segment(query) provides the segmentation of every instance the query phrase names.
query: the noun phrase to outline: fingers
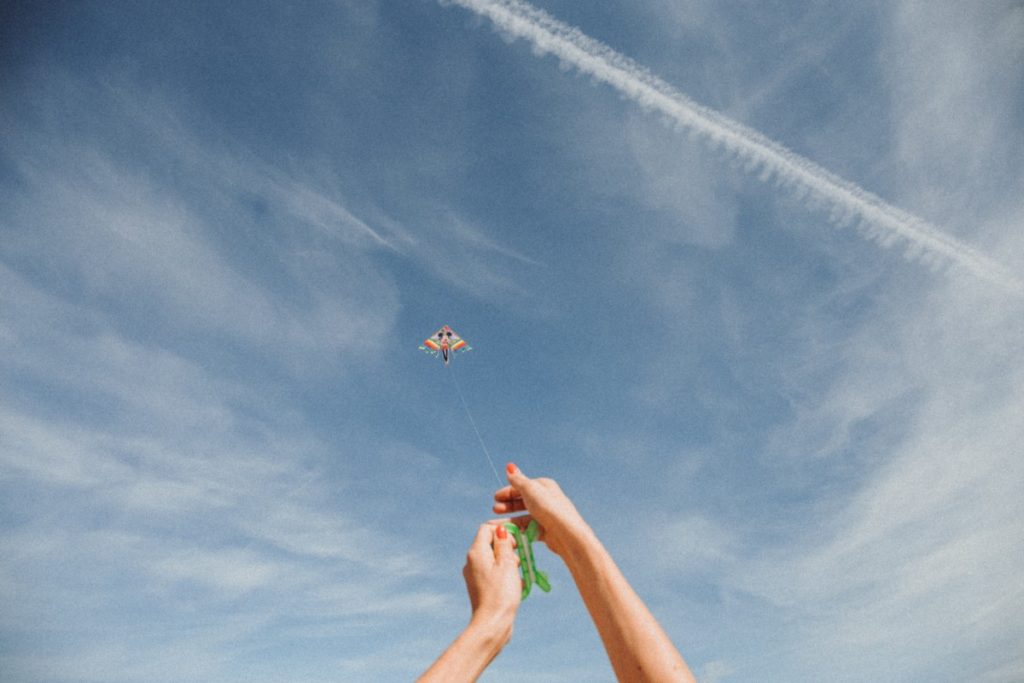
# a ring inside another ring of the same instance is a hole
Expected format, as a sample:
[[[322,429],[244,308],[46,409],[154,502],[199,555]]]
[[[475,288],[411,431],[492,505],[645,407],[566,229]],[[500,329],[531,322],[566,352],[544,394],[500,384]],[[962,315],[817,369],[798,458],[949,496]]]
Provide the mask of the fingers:
[[[489,521],[490,524],[498,525],[506,523],[513,523],[517,525],[521,531],[526,529],[526,528],[533,519],[531,515],[516,516],[518,517],[494,519]]]
[[[532,516],[528,514],[515,517],[491,520],[489,523],[493,524],[514,523],[518,527],[520,531],[525,533],[527,527],[536,519]],[[538,528],[536,540],[547,543],[545,527],[538,522]],[[515,550],[516,544],[514,537],[511,541],[511,547]]]
[[[502,488],[495,492],[493,509],[496,514],[504,514],[523,511],[527,509],[526,504],[521,493],[524,486],[529,486],[531,482],[518,468],[514,463],[507,463],[506,472],[510,485]]]
[[[489,552],[494,533],[494,526],[488,522],[479,527],[467,554],[469,557],[482,558],[486,558]]]
[[[513,561],[518,559],[513,549],[513,539],[506,529],[503,524],[499,524],[496,528],[494,542],[493,544],[495,561],[499,563]]]
[[[519,491],[514,486],[510,485],[497,490],[494,495],[495,502],[493,506],[493,511],[498,514],[504,514],[522,511],[526,509],[525,503]],[[515,466],[510,463],[506,468],[507,473]]]
[[[492,506],[492,510],[497,514],[505,514],[524,511],[527,509],[524,501],[520,499],[508,502],[497,502]]]
[[[506,472],[507,478],[512,487],[521,491],[524,484],[527,484],[531,480],[513,463],[509,462],[506,466]]]
[[[512,485],[499,488],[494,495],[494,500],[504,502],[521,499],[521,495],[519,493]]]

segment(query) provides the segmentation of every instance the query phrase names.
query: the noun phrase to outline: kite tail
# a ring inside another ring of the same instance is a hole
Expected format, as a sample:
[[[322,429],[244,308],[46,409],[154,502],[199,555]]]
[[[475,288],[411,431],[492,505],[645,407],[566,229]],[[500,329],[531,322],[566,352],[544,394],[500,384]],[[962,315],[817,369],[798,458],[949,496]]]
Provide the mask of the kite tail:
[[[452,379],[464,410],[472,426],[477,438],[491,468],[500,489],[507,484],[502,480],[499,475],[474,419],[464,398],[454,372],[447,363],[445,366],[448,370],[449,375]]]

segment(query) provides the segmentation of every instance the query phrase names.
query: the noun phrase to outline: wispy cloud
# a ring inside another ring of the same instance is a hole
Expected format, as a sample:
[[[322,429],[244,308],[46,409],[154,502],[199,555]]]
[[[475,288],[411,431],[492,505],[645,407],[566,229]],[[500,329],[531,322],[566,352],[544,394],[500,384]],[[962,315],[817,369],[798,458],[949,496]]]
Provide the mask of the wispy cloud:
[[[0,481],[18,497],[18,516],[0,534],[4,632],[47,643],[60,631],[61,651],[56,656],[5,658],[4,665],[31,678],[55,680],[166,680],[183,675],[156,671],[157,665],[187,652],[193,678],[217,678],[238,664],[233,653],[264,637],[287,638],[289,629],[316,627],[319,637],[416,611],[433,611],[448,605],[449,595],[419,586],[427,563],[421,551],[362,518],[357,497],[332,498],[352,483],[324,475],[329,462],[353,457],[308,435],[309,425],[289,406],[250,381],[225,376],[162,346],[133,340],[118,332],[101,311],[47,293],[0,265],[0,345],[5,404],[0,411]],[[125,609],[148,615],[133,620],[130,648],[101,643],[100,632],[118,633]],[[77,624],[75,633],[65,633],[52,617],[55,603],[63,615]],[[48,396],[55,396],[64,409],[55,411]]]
[[[51,124],[13,123],[20,135],[6,137],[0,145],[21,182],[5,187],[5,239],[0,253],[13,268],[42,277],[59,272],[64,288],[101,309],[118,309],[122,323],[150,330],[170,324],[170,334],[224,335],[294,370],[305,372],[312,361],[338,367],[339,352],[359,345],[365,336],[383,337],[397,310],[395,286],[371,261],[377,251],[398,249],[408,237],[395,225],[387,235],[369,226],[317,184],[221,143],[201,140],[173,114],[178,109],[159,98],[125,95],[126,88],[99,88],[91,107],[76,111],[80,121],[67,124],[87,127],[96,119],[119,122],[125,135],[144,137],[147,143],[128,154],[106,143],[101,133],[84,133],[70,140],[56,134]],[[46,118],[66,100],[78,100],[83,85],[73,78],[50,76],[53,101],[37,94],[26,101]],[[238,241],[221,226],[238,222],[248,226],[248,239]],[[261,267],[242,265],[252,256]]]
[[[735,672],[734,667],[724,660],[714,660],[705,664],[701,667],[699,679],[700,683],[718,683],[721,681],[727,680],[729,676]]]
[[[924,672],[944,665],[935,652],[954,650],[977,671],[992,665],[993,642],[1018,643],[1023,634],[1016,616],[1024,604],[1024,588],[1015,577],[1019,563],[1022,506],[1018,493],[1024,477],[1015,446],[1024,436],[1022,368],[1015,351],[1022,333],[1018,314],[1010,304],[996,310],[984,308],[981,287],[971,292],[954,279],[932,295],[926,311],[908,319],[903,309],[880,312],[840,352],[841,376],[823,393],[813,389],[802,402],[825,404],[824,414],[798,415],[775,435],[768,466],[776,478],[798,488],[814,485],[818,492],[812,505],[795,503],[782,509],[800,516],[787,522],[783,513],[764,522],[750,520],[712,533],[697,547],[714,552],[707,564],[720,569],[724,588],[763,599],[773,606],[772,622],[793,622],[803,649],[795,656],[803,670],[824,670],[845,659],[852,664],[866,649],[900,661],[899,669]],[[808,423],[825,432],[839,430],[830,446],[809,449]],[[691,563],[686,541],[674,545],[663,543],[685,569]],[[687,540],[695,526],[688,523],[677,536]],[[864,433],[896,436],[871,442]],[[973,637],[963,639],[964,625],[968,625]]]
[[[320,330],[341,343],[359,341],[345,330],[361,329],[377,337],[384,321],[378,318],[394,303],[394,286],[371,259],[383,253],[394,254],[421,267],[443,282],[481,296],[494,297],[523,292],[522,282],[511,263],[540,266],[540,262],[495,240],[488,233],[489,227],[472,222],[435,197],[416,196],[415,222],[409,227],[369,200],[358,201],[358,210],[348,203],[344,187],[327,171],[311,172],[315,164],[276,165],[245,148],[199,135],[183,119],[182,104],[153,93],[146,96],[114,79],[103,92],[115,114],[146,135],[150,153],[166,155],[164,161],[183,166],[196,176],[192,186],[213,201],[213,210],[229,219],[239,218],[262,225],[272,223],[276,233],[290,235],[285,253],[278,255],[291,279],[306,286],[312,297],[318,289],[345,290],[346,296],[320,299],[309,316],[281,327],[258,323],[262,329],[286,330],[304,348],[320,340]],[[145,176],[138,178],[124,174],[105,184],[119,189],[139,185],[131,196],[142,196],[144,206],[153,206],[153,191]],[[209,219],[191,210],[191,203],[179,200],[167,219],[199,224]],[[253,316],[269,304],[279,316],[292,310],[272,301],[232,306]],[[116,161],[99,156],[100,171],[107,174],[120,170]],[[217,270],[187,257],[185,261],[204,273],[216,274]],[[77,90],[81,85],[67,82],[63,87]],[[350,308],[348,317],[337,315],[342,308]],[[339,328],[329,328],[332,319],[342,322]],[[324,273],[324,277],[314,280],[309,274]],[[213,229],[191,231],[210,234]],[[156,216],[138,216],[155,221]]]
[[[884,246],[901,241],[907,244],[907,256],[934,266],[955,264],[1015,295],[1024,295],[1024,284],[1001,264],[970,246],[955,239],[928,222],[889,204],[877,196],[802,157],[755,131],[695,102],[633,61],[541,10],[518,0],[445,0],[488,18],[501,30],[513,36],[529,40],[539,55],[551,54],[598,80],[607,83],[643,107],[664,114],[672,124],[738,160],[745,170],[792,192],[811,206],[821,206],[827,210],[831,221],[839,226],[854,225],[867,237]]]

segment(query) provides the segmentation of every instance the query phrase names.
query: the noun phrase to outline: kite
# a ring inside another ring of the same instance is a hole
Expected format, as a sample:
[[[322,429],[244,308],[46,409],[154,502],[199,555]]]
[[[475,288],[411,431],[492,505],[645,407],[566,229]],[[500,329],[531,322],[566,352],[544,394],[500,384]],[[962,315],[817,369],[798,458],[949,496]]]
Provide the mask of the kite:
[[[519,570],[523,585],[521,599],[525,600],[535,583],[542,591],[549,592],[551,588],[547,575],[536,567],[532,546],[539,533],[539,528],[536,520],[531,520],[526,529],[521,531],[515,523],[507,522],[503,525],[513,535],[519,559]],[[448,369],[452,353],[473,350],[449,325],[445,325],[419,345],[419,349],[436,357],[439,353]],[[454,372],[448,370],[465,413],[470,422],[499,486],[503,486],[492,459],[458,384]]]
[[[432,355],[436,356],[440,353],[446,366],[449,362],[450,353],[473,350],[466,342],[447,325],[445,325],[431,336],[427,338],[419,348],[424,351]]]

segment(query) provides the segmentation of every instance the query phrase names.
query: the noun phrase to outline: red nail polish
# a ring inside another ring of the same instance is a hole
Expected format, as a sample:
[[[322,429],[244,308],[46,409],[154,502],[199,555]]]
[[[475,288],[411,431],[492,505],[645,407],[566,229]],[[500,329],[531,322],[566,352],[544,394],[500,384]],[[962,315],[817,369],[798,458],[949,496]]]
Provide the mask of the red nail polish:
[[[503,525],[499,525],[497,528],[497,535],[498,539],[503,540],[507,538],[507,531]]]
[[[506,466],[506,470],[509,475],[514,475],[518,470],[517,466],[513,463],[509,462]]]

